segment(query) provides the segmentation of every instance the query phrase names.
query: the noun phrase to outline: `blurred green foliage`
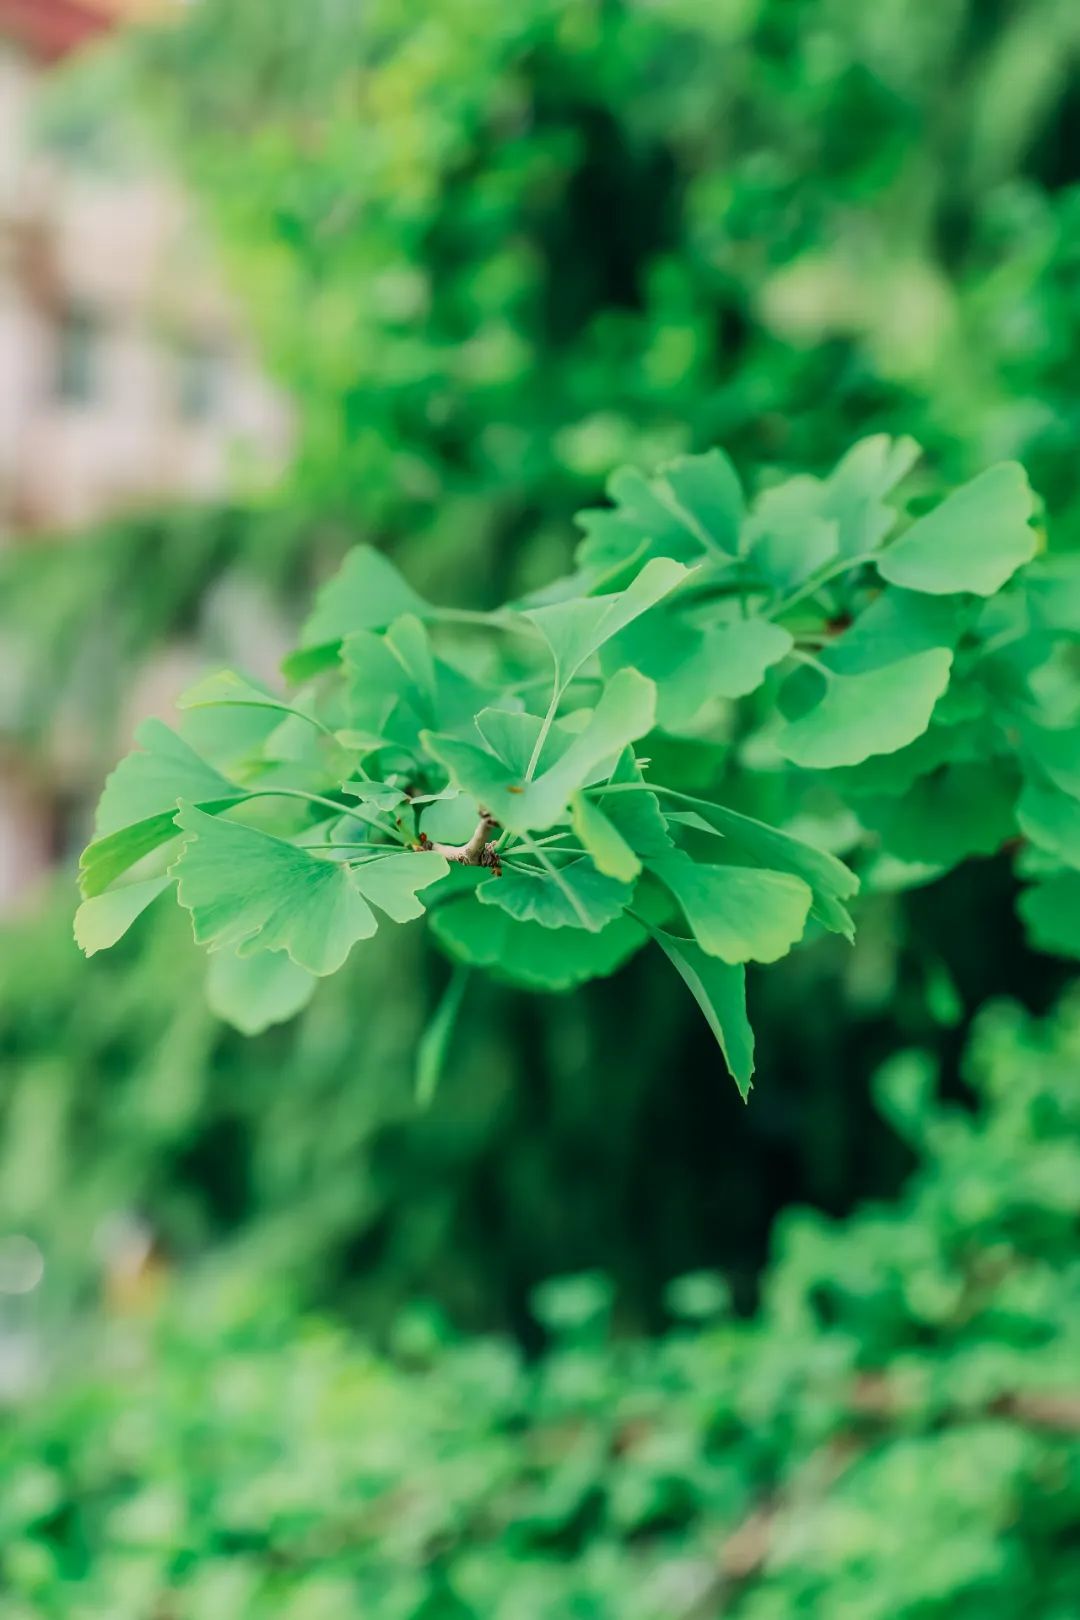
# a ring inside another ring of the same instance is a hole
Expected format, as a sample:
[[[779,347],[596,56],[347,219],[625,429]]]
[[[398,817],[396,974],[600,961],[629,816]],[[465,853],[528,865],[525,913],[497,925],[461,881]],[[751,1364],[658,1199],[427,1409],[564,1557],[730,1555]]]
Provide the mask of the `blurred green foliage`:
[[[284,616],[357,536],[389,545],[418,587],[459,602],[550,577],[566,556],[569,511],[595,497],[611,464],[723,439],[739,461],[824,466],[871,426],[911,429],[930,446],[934,477],[963,476],[1001,454],[1021,454],[1048,501],[1054,543],[1074,538],[1077,494],[1073,373],[1080,306],[1074,61],[1077,25],[1072,5],[761,0],[401,5],[205,0],[177,26],[99,53],[73,112],[82,129],[140,101],[208,212],[271,367],[297,396],[302,444],[295,478],[261,508],[161,515],[3,557],[3,632],[29,676],[4,694],[6,735],[49,763],[62,801],[61,843],[72,851],[86,831],[85,794],[101,785],[127,672],[165,642],[229,656],[213,595],[238,581]],[[988,864],[863,917],[861,949],[807,952],[750,997],[761,1030],[759,1100],[745,1116],[724,1099],[689,1009],[636,971],[552,1006],[504,992],[482,1004],[432,1115],[412,1113],[403,1055],[442,988],[441,968],[406,954],[391,997],[374,988],[388,1049],[361,1047],[347,1018],[353,980],[300,1024],[247,1046],[213,1028],[191,994],[195,960],[176,928],[110,964],[81,968],[67,934],[67,903],[2,942],[4,1209],[64,1258],[62,1291],[88,1287],[92,1223],[134,1203],[179,1255],[243,1236],[320,1302],[359,1281],[390,1303],[418,1285],[441,1292],[465,1320],[521,1322],[528,1284],[555,1268],[603,1264],[647,1317],[664,1276],[719,1257],[749,1293],[771,1214],[791,1195],[839,1208],[896,1180],[897,1160],[865,1108],[868,1073],[906,1037],[932,1041],[951,1078],[964,1023],[981,998],[1007,989],[1045,1008],[1061,969],[1021,948],[1006,871]]]
[[[1080,1011],[1074,1001],[1042,1025],[1003,1003],[981,1017],[965,1069],[974,1091],[957,1107],[936,1098],[933,1063],[916,1050],[896,1055],[877,1078],[880,1106],[920,1161],[903,1195],[838,1224],[798,1211],[783,1220],[759,1312],[749,1321],[732,1316],[724,1280],[709,1272],[683,1277],[668,1291],[669,1330],[653,1343],[612,1332],[612,1291],[597,1274],[551,1281],[533,1299],[550,1345],[532,1361],[501,1339],[456,1340],[436,1312],[413,1306],[377,1351],[316,1320],[294,1321],[279,1299],[213,1267],[173,1290],[150,1322],[133,1317],[67,1354],[83,1365],[0,1427],[0,1597],[9,1620],[143,1620],[166,1613],[178,1620],[322,1620],[353,1612],[388,1620],[532,1620],[554,1615],[654,1620],[728,1615],[748,1620],[819,1614],[861,1620],[1073,1620],[1080,1570],[1075,1528],[1080,1508],[1080,1290],[1074,1237],[1080,1208]]]
[[[443,585],[467,572],[498,595],[554,573],[566,519],[614,466],[723,443],[739,463],[822,468],[872,428],[914,433],[951,480],[1007,455],[1022,458],[1070,536],[1080,523],[1074,359],[1080,328],[1077,62],[1080,22],[1068,0],[952,0],[930,7],[856,0],[526,0],[510,8],[494,0],[376,0],[359,8],[316,0],[300,12],[286,0],[206,0],[182,27],[147,36],[135,55],[133,82],[207,205],[271,364],[299,403],[298,495],[359,533],[417,554]]]

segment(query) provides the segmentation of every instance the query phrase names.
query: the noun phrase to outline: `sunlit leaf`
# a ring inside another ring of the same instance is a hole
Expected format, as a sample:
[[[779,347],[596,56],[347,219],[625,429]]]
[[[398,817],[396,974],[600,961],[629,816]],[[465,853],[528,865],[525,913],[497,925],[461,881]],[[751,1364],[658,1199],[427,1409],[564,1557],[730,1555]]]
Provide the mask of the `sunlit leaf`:
[[[1028,781],[1022,790],[1017,809],[1017,817],[1021,830],[1036,845],[1069,865],[1080,869],[1080,800],[1049,783]]]
[[[257,950],[285,951],[297,965],[321,976],[339,969],[354,944],[375,934],[378,923],[368,900],[397,922],[420,916],[424,909],[416,893],[446,874],[448,864],[438,855],[404,852],[378,856],[356,867],[316,855],[274,836],[215,817],[185,804],[176,821],[189,838],[171,872],[177,877],[179,902],[192,912],[196,941],[216,949],[232,947],[242,956]]]
[[[80,864],[80,888],[86,899],[103,893],[120,875],[175,836],[175,811],[181,799],[220,810],[244,798],[245,792],[204,761],[181,737],[158,719],[144,721],[135,734],[136,750],[123,759],[108,779],[97,810],[94,840],[84,852]]]
[[[323,585],[316,597],[314,608],[303,626],[297,651],[285,660],[283,667],[289,679],[302,680],[335,662],[341,641],[349,634],[361,630],[383,630],[404,614],[424,618],[434,611],[405,580],[385,556],[368,545],[360,545],[349,552],[337,574]]]
[[[994,466],[948,496],[939,506],[915,522],[878,560],[879,572],[891,583],[914,590],[936,594],[969,592],[988,597],[1001,588],[1018,568],[1036,554],[1036,534],[1029,521],[1035,507],[1024,469],[1011,461]]]
[[[589,597],[527,611],[523,616],[540,630],[551,650],[555,665],[557,689],[561,691],[594,653],[629,624],[671,592],[686,576],[687,570],[677,562],[661,557],[650,561],[625,590],[612,595]]]
[[[775,871],[787,872],[799,878],[809,886],[813,894],[812,914],[827,928],[850,939],[855,931],[843,902],[858,893],[859,882],[854,873],[834,856],[772,826],[723,806],[681,794],[676,796],[678,803],[691,808],[705,825],[725,840],[725,849],[738,863],[747,862]]]
[[[168,874],[130,883],[84,900],[75,914],[74,929],[76,941],[88,957],[117,943],[148,906],[172,884]]]
[[[818,702],[797,718],[788,720],[776,735],[779,751],[795,764],[820,769],[857,764],[873,755],[891,752],[909,744],[927,728],[935,704],[947,687],[952,660],[951,651],[934,647],[885,667],[850,676],[830,672],[821,680],[822,692]]]
[[[747,867],[703,864],[692,860],[682,851],[651,860],[650,868],[675,896],[698,943],[706,953],[732,964],[750,961],[771,962],[786,954],[803,935],[812,900],[809,884],[790,873]]]
[[[572,829],[592,858],[599,872],[624,883],[632,882],[640,873],[641,861],[615,824],[593,799],[580,791],[571,796],[570,804]]]

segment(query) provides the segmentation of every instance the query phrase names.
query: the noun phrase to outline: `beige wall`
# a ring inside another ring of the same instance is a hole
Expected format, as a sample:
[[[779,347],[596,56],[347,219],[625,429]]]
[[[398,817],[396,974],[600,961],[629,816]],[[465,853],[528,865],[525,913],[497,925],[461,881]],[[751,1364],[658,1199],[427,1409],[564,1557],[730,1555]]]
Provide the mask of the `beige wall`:
[[[286,463],[291,438],[289,411],[262,375],[185,197],[168,175],[127,161],[112,171],[50,155],[37,148],[32,132],[45,69],[20,49],[0,37],[0,547],[35,544],[125,512],[186,499],[202,502],[273,481]],[[30,903],[56,852],[59,803],[79,785],[60,779],[80,756],[80,738],[64,733],[64,717],[57,716],[58,738],[40,739],[33,763],[0,748],[0,915]],[[155,709],[192,675],[194,652],[181,647],[162,654],[138,682],[139,714]],[[17,647],[0,644],[0,688],[19,679]],[[262,604],[260,638],[273,640],[273,615]]]
[[[78,527],[164,497],[213,498],[244,480],[264,481],[280,469],[289,448],[288,413],[259,373],[235,310],[227,302],[190,209],[178,188],[162,173],[127,164],[115,174],[36,152],[28,132],[42,73],[29,58],[0,41],[0,541],[22,532]]]

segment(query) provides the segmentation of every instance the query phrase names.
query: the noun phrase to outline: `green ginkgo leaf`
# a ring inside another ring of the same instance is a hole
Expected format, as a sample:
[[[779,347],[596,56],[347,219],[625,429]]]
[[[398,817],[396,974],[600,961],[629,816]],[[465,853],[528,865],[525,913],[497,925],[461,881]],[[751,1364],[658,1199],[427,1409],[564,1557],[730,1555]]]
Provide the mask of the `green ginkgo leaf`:
[[[795,642],[787,629],[759,616],[725,622],[700,631],[675,612],[650,613],[608,644],[600,658],[605,674],[621,667],[637,668],[657,685],[657,723],[668,729],[678,730],[690,725],[705,705],[718,699],[731,700],[750,694],[762,684],[768,670],[787,656]]]
[[[892,438],[880,433],[859,441],[846,453],[825,482],[820,508],[821,516],[836,523],[839,555],[847,557],[858,555],[876,548],[889,532],[898,514],[884,499],[913,467],[920,454],[918,443],[909,437]]]
[[[917,779],[900,796],[862,801],[857,812],[863,824],[880,835],[884,849],[904,860],[949,867],[968,857],[991,855],[1016,833],[1017,772],[1012,762],[1001,757],[970,761],[954,761]]]
[[[477,899],[481,904],[498,907],[519,921],[537,923],[546,928],[579,927],[595,933],[622,914],[631,896],[629,885],[599,872],[591,860],[580,858],[560,867],[553,864],[550,870],[526,871],[519,868],[506,868],[502,877],[489,880],[477,888]]]
[[[523,614],[542,634],[550,647],[555,666],[556,689],[561,693],[589,658],[630,623],[656,604],[686,578],[688,570],[670,558],[661,557],[650,561],[626,589],[614,594],[589,597],[530,610]]]
[[[253,955],[240,955],[231,950],[220,949],[209,955],[206,983],[206,1001],[217,1017],[250,1037],[297,1015],[311,1000],[317,981],[311,973],[299,966],[283,951],[260,951]]]
[[[826,928],[849,939],[854,935],[852,920],[843,902],[850,899],[859,891],[859,880],[851,870],[835,857],[779,829],[729,808],[682,794],[671,796],[692,812],[698,824],[725,840],[725,852],[741,864],[745,862],[798,877],[810,887],[813,895],[812,915]],[[672,821],[683,819],[679,811],[669,814]]]
[[[843,675],[817,666],[824,683],[821,697],[814,706],[781,726],[775,741],[781,754],[797,765],[819,769],[856,765],[872,755],[890,753],[912,742],[927,729],[935,705],[948,685],[953,653],[946,648],[932,648],[884,667],[853,675]]]
[[[841,674],[856,674],[888,666],[917,653],[936,648],[954,649],[970,616],[969,605],[962,597],[948,596],[934,597],[895,587],[887,587],[861,612],[854,624],[829,645],[827,665]]]
[[[735,470],[723,452],[714,449],[702,455],[676,460],[651,480],[632,468],[619,468],[607,483],[612,508],[587,511],[577,518],[586,535],[578,551],[578,562],[585,568],[608,568],[638,556],[669,557],[692,563],[704,557],[729,561],[738,557],[744,510],[743,496]]]
[[[175,811],[181,799],[219,809],[240,801],[246,794],[198,755],[177,733],[155,718],[144,722],[135,733],[136,750],[123,759],[107,780],[97,811],[94,841],[85,849],[80,864],[80,889],[87,900],[104,892],[118,877],[175,835]]]
[[[1070,866],[1080,869],[1080,801],[1049,782],[1028,781],[1022,790],[1017,808],[1017,817],[1021,830],[1038,847]]]
[[[1061,873],[1033,886],[1022,894],[1018,903],[1018,909],[1027,926],[1034,946],[1048,953],[1080,958],[1080,872],[1069,871]]]
[[[548,829],[566,815],[571,793],[587,785],[595,772],[609,760],[614,762],[625,746],[647,732],[653,724],[656,691],[652,683],[633,670],[621,670],[611,680],[581,731],[569,740],[560,756],[530,781],[520,769],[520,756],[510,765],[495,753],[454,737],[424,734],[423,741],[433,756],[444,766],[457,786],[491,814],[500,825],[514,832]]]
[[[746,1013],[745,967],[721,962],[706,953],[692,941],[680,939],[661,930],[654,930],[654,936],[683,979],[705,1017],[720,1047],[724,1061],[744,1101],[748,1098],[754,1071],[754,1036]]]
[[[641,860],[615,824],[594,799],[579,791],[571,796],[570,805],[572,829],[592,858],[598,871],[623,883],[632,883],[641,872]]]
[[[184,692],[177,700],[177,707],[183,711],[220,706],[270,709],[292,716],[317,727],[320,723],[268,689],[258,685],[232,670],[226,669],[205,676]]]
[[[624,914],[596,934],[580,928],[553,930],[532,922],[519,922],[497,908],[482,907],[475,899],[457,899],[430,912],[430,925],[435,939],[454,960],[483,968],[514,985],[537,991],[564,991],[615,971],[646,942],[645,930]]]
[[[337,971],[357,941],[373,936],[378,925],[369,901],[396,921],[406,921],[424,913],[416,892],[444,877],[449,867],[442,857],[431,853],[393,852],[354,866],[320,856],[272,835],[206,814],[191,805],[182,806],[176,824],[189,836],[171,872],[178,878],[178,899],[192,914],[196,941],[213,949],[233,948],[243,957],[256,950],[285,951],[297,965],[318,976]]]
[[[812,901],[810,885],[790,873],[755,868],[697,863],[680,850],[651,861],[649,867],[675,896],[698,943],[707,954],[732,964],[754,961],[766,963],[778,960],[802,937]]]
[[[435,611],[406,581],[385,556],[366,544],[350,550],[338,572],[318,592],[314,607],[302,629],[298,649],[284,661],[283,668],[289,679],[302,680],[335,664],[341,643],[348,634],[362,630],[384,630],[403,614],[429,618]]]
[[[1021,727],[1022,752],[1038,772],[1063,792],[1080,799],[1080,726],[1075,725],[1058,728],[1035,724],[1026,724]]]
[[[134,882],[95,895],[83,901],[76,913],[74,923],[75,939],[86,956],[90,956],[117,943],[152,902],[172,884],[168,874]]]
[[[937,507],[916,522],[882,554],[877,564],[882,577],[895,585],[932,594],[969,592],[988,597],[1001,588],[1021,564],[1030,561],[1036,550],[1036,534],[1029,522],[1035,506],[1024,468],[1011,461],[992,467],[947,497]]]

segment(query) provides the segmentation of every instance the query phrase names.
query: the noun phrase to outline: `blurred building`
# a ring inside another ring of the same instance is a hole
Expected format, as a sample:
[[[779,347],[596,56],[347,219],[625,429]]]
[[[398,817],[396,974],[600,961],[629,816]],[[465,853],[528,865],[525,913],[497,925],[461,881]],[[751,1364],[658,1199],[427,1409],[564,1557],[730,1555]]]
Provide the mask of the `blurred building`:
[[[124,131],[95,130],[91,148],[66,133],[63,141],[39,139],[41,104],[53,66],[154,4],[154,0],[0,0],[0,547],[64,536],[128,512],[224,497],[237,483],[262,485],[280,472],[288,452],[290,428],[286,405],[264,379],[179,184],[137,150]],[[0,736],[0,915],[34,891],[64,843],[62,803],[72,784],[55,780],[55,749],[44,737],[32,757]],[[0,695],[20,685],[20,652],[5,641],[0,648]],[[68,775],[79,763],[69,734],[62,750]]]
[[[116,141],[99,153],[38,142],[36,127],[41,91],[51,66],[140,8],[136,0],[0,0],[0,542],[19,535],[76,528],[165,497],[204,500],[223,493],[241,469],[248,478],[262,479],[282,464],[288,441],[287,413],[261,376],[184,198],[174,180]]]

